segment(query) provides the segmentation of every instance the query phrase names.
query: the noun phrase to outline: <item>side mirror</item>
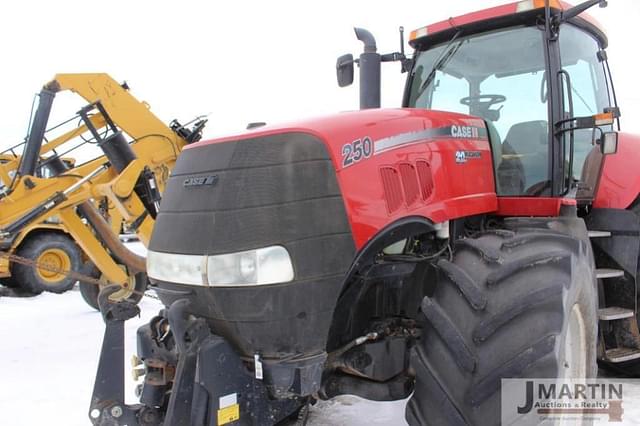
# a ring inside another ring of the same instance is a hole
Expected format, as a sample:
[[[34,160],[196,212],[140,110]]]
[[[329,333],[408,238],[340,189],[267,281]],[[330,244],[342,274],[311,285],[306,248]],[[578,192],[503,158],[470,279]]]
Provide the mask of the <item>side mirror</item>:
[[[344,87],[348,86],[352,84],[354,79],[354,60],[352,54],[346,54],[339,57],[337,61],[336,67],[337,75],[337,79],[339,87]]]
[[[617,153],[618,145],[618,132],[605,132],[600,140],[600,145],[601,151],[603,155],[608,155]]]

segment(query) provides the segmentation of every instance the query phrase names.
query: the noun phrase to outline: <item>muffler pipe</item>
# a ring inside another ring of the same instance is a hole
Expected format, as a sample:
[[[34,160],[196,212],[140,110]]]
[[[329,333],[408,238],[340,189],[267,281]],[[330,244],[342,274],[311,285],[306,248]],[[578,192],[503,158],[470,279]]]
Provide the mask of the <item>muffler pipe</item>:
[[[365,109],[380,108],[381,104],[381,56],[377,52],[377,48],[375,38],[368,30],[361,28],[354,28],[357,39],[363,42],[364,46],[364,52],[359,56],[360,82],[360,109]]]

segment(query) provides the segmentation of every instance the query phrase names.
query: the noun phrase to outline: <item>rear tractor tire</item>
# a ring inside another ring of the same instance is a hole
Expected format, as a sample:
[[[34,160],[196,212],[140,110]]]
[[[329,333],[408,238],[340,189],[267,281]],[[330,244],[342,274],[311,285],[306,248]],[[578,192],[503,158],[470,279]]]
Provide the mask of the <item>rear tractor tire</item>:
[[[437,265],[439,272],[434,294],[423,299],[421,306],[426,322],[421,339],[412,351],[410,365],[416,374],[415,390],[406,408],[406,417],[409,425],[498,425],[501,421],[501,378],[591,378],[597,375],[597,286],[591,249],[587,242],[547,230],[518,232],[504,231],[483,234],[457,242],[452,261],[440,260]]]
[[[56,293],[62,293],[71,289],[77,280],[59,271],[79,271],[82,264],[80,249],[71,238],[64,234],[48,232],[35,235],[26,239],[17,250],[16,254],[20,256],[34,261],[38,264],[48,266],[53,269],[34,267],[13,262],[11,281],[24,290],[34,294],[39,294],[45,291]]]
[[[145,273],[136,273],[138,274],[128,276],[128,288],[124,288],[111,296],[110,300],[114,301],[126,300],[137,304],[141,299],[145,290],[146,290],[148,281]],[[79,281],[79,290],[85,302],[94,309],[99,311],[98,298],[100,290],[109,284],[105,276],[100,274],[95,266],[91,265],[88,275],[94,277],[99,280],[102,284],[98,286],[94,283]],[[125,270],[127,269],[123,266]]]
[[[613,364],[605,363],[605,367],[616,373],[635,378],[640,378],[640,359],[636,359],[631,361]],[[640,218],[640,197],[634,201],[634,202],[629,209],[635,213]],[[637,266],[636,281],[640,280],[640,257],[637,262]],[[639,328],[640,326],[640,310],[636,310],[636,321]],[[640,292],[638,295],[637,303],[640,303]]]

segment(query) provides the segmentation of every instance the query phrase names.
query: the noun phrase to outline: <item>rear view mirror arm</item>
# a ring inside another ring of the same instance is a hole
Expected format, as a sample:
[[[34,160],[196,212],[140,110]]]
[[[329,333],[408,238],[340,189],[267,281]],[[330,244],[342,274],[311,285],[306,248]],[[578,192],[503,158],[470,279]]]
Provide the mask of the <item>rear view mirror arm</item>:
[[[579,15],[594,6],[598,5],[602,8],[606,7],[609,3],[605,0],[590,0],[584,2],[569,9],[563,12],[560,16],[560,21],[565,22]]]

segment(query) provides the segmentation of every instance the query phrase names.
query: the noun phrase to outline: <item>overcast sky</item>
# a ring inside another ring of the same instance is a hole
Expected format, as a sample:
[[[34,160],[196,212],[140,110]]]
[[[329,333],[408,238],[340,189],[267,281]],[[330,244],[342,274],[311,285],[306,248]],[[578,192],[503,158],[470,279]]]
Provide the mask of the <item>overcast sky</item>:
[[[103,2],[58,0],[54,2],[3,2],[0,8],[3,19],[0,34],[3,45],[0,146],[5,147],[24,138],[34,92],[59,72],[107,72],[119,81],[127,80],[135,96],[150,103],[153,111],[166,122],[177,117],[184,121],[200,114],[211,114],[206,136],[210,137],[242,129],[248,122],[263,121],[272,123],[358,108],[357,84],[347,89],[338,88],[335,79],[335,59],[342,53],[360,53],[362,46],[354,37],[352,26],[366,27],[376,36],[380,52],[387,53],[399,49],[398,27],[403,24],[408,34],[412,29],[468,12],[505,3],[500,0],[392,1],[215,1],[113,1]],[[608,9],[593,8],[590,13],[606,27],[610,40],[609,56],[623,114],[623,130],[640,133],[640,96],[637,78],[640,0],[610,0]],[[383,107],[399,107],[406,74],[400,74],[398,63],[383,65]],[[66,94],[56,103],[54,119],[72,115],[83,103]]]

